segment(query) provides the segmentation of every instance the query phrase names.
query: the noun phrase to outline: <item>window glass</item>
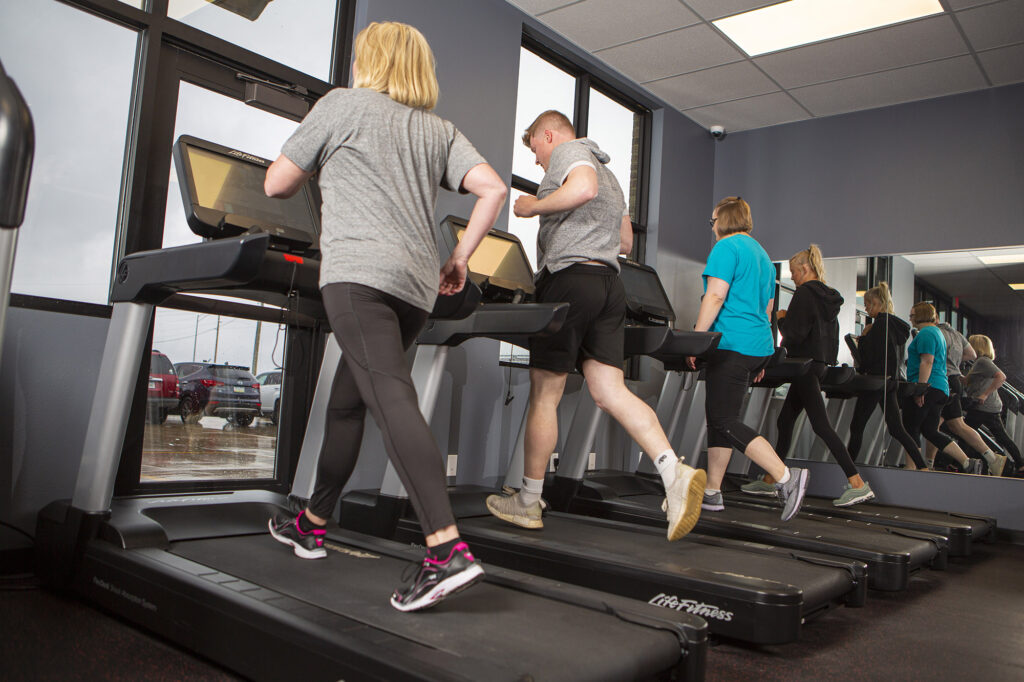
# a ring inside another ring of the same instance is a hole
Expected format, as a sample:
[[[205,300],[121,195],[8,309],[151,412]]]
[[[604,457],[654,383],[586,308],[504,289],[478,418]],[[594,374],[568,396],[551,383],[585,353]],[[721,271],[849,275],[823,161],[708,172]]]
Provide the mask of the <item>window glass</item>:
[[[543,112],[551,109],[558,110],[573,121],[575,113],[575,78],[525,48],[521,48],[513,159],[513,174],[538,183],[543,178],[544,170],[536,165],[534,156],[521,140],[524,130]]]
[[[619,182],[628,205],[632,219],[636,221],[636,206],[637,200],[640,139],[639,130],[640,116],[595,89],[591,88],[590,93],[587,136],[596,142],[611,158],[608,166]]]
[[[145,0],[118,0],[121,2],[140,9],[149,9],[145,7]]]
[[[336,0],[251,0],[244,2],[211,2],[207,0],[169,0],[167,16],[325,81],[329,81],[337,6]]]
[[[11,291],[23,294],[107,304],[113,257],[138,35],[135,31],[53,0],[35,0],[31,2],[0,2],[0,40],[4,69],[17,84],[33,114],[35,134],[35,153],[24,224],[20,231]]]

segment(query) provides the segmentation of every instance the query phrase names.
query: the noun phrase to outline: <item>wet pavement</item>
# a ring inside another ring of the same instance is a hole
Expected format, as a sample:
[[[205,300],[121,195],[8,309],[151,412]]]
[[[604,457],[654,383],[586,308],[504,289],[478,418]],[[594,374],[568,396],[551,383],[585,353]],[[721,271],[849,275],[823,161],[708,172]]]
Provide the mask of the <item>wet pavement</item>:
[[[266,479],[274,476],[277,427],[267,419],[257,418],[250,426],[242,427],[229,424],[224,418],[205,416],[196,424],[183,424],[178,416],[171,414],[163,425],[146,424],[141,472],[141,482],[159,482],[189,480],[234,479]]]

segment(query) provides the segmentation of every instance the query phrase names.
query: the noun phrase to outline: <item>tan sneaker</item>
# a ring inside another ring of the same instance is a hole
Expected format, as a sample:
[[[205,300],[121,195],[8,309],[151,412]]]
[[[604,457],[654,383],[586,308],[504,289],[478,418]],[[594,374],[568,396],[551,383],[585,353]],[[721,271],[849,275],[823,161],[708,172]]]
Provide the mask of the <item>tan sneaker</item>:
[[[702,469],[695,469],[686,464],[681,459],[676,462],[676,480],[666,492],[666,498],[662,507],[667,513],[668,526],[666,539],[673,541],[680,539],[691,531],[699,519],[707,480],[706,472]]]
[[[987,462],[989,470],[989,474],[997,477],[1001,476],[1008,458],[1004,455],[993,453],[993,462]]]
[[[486,506],[491,513],[498,518],[518,526],[529,529],[543,529],[542,512],[542,507],[539,501],[527,506],[522,503],[520,494],[517,492],[510,495],[491,495],[486,498]]]

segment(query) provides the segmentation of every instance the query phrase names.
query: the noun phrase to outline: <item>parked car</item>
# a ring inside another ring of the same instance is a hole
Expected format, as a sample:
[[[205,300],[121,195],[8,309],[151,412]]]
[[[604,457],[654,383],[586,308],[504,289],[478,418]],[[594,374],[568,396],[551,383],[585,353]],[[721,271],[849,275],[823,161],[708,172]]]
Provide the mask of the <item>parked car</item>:
[[[179,379],[180,395],[179,409],[183,423],[197,423],[203,415],[225,417],[230,423],[240,426],[248,426],[261,411],[259,385],[247,367],[203,362],[185,362],[173,365]]]
[[[280,369],[275,371],[264,372],[257,376],[257,381],[260,385],[261,411],[261,415],[265,417],[269,417],[273,424],[278,424],[280,404],[280,395],[283,373]]]
[[[147,399],[147,421],[151,424],[163,424],[166,420],[168,413],[178,410],[180,398],[178,378],[168,357],[154,348],[151,352]]]

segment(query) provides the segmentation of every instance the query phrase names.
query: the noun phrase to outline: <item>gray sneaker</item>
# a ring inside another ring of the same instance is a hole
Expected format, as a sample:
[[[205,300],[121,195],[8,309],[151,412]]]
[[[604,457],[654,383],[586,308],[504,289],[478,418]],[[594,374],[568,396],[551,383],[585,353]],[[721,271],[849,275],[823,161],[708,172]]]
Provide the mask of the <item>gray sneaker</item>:
[[[782,521],[789,521],[798,513],[804,498],[809,480],[809,470],[790,467],[790,480],[786,484],[774,483],[779,500],[783,504]]]
[[[743,493],[748,494],[762,496],[776,496],[776,490],[773,484],[770,484],[761,479],[757,479],[741,486],[740,488]]]
[[[846,507],[854,505],[874,499],[875,496],[869,484],[865,482],[865,485],[861,488],[853,488],[850,484],[846,484],[843,492],[838,498],[833,500],[833,505],[839,507]]]
[[[704,494],[701,506],[702,510],[714,512],[725,511],[724,498],[721,491],[711,493],[706,491]]]
[[[964,473],[970,474],[981,475],[983,472],[983,462],[981,459],[973,458],[969,458],[965,468]]]
[[[529,529],[543,529],[542,514],[542,507],[539,501],[527,506],[522,503],[520,494],[517,492],[510,495],[491,495],[486,498],[486,506],[493,515],[503,520],[518,526]]]

